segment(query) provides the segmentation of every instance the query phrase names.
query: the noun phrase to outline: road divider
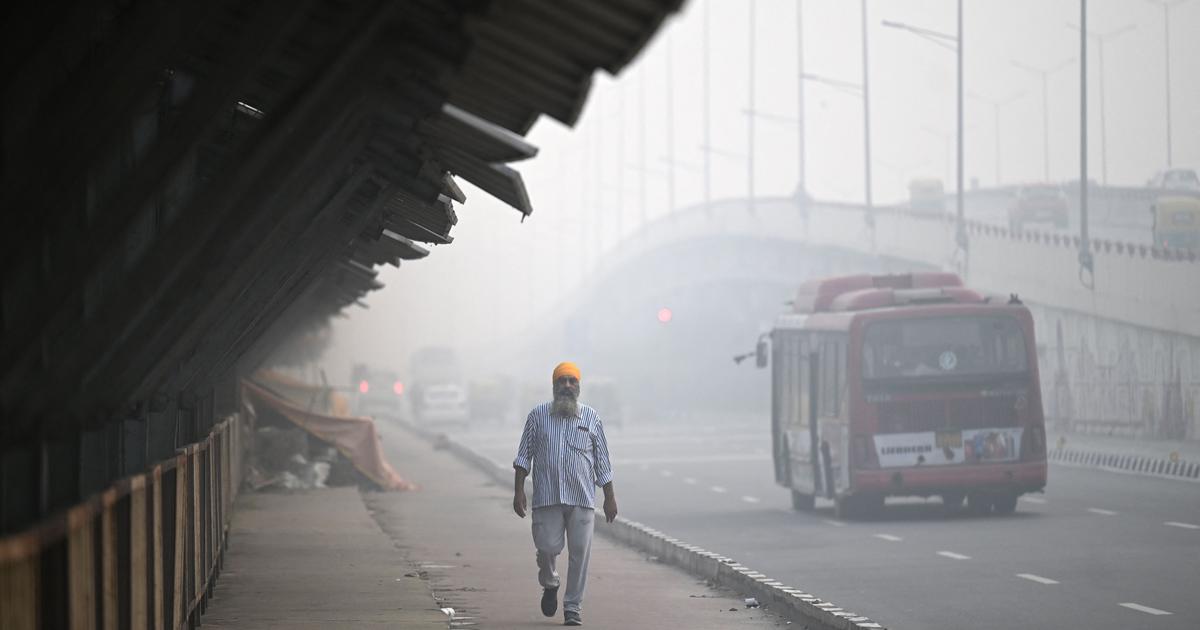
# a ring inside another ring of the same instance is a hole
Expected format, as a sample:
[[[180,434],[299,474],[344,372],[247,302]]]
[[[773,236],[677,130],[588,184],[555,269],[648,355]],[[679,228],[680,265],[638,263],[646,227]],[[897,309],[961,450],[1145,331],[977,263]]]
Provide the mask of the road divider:
[[[596,532],[638,550],[660,561],[676,566],[696,576],[756,599],[760,605],[810,630],[882,630],[886,626],[802,590],[788,586],[722,555],[682,541],[644,524],[619,516],[612,524],[597,521]],[[501,486],[512,484],[512,470],[443,434],[433,433],[408,422],[398,421],[405,429],[430,442],[436,448],[446,450],[480,470]]]
[[[1200,482],[1200,462],[1182,459],[1176,452],[1167,457],[1151,457],[1146,455],[1085,450],[1065,447],[1048,450],[1048,460],[1053,463],[1081,467],[1093,468],[1151,476],[1196,481]]]

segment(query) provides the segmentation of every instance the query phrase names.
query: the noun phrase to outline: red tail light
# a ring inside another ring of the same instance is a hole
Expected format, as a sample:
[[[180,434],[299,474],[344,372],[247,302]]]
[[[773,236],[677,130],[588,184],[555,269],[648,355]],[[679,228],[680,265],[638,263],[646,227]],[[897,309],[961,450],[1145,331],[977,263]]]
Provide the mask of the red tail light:
[[[364,394],[369,392],[370,386],[368,380],[361,380],[358,385],[358,391]]]
[[[395,381],[393,384],[393,390],[396,395],[399,396],[403,395],[404,389],[404,384],[400,381]]]

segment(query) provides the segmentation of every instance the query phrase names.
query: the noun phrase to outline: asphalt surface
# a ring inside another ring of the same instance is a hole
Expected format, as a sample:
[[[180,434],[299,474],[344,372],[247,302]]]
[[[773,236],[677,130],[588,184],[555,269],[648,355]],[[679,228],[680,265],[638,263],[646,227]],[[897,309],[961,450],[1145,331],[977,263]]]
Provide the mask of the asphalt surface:
[[[938,500],[889,500],[882,515],[867,521],[837,521],[830,502],[819,501],[815,513],[793,512],[788,492],[773,483],[766,420],[760,423],[730,423],[718,426],[679,424],[613,428],[608,431],[614,460],[615,482],[621,514],[691,543],[727,555],[783,583],[805,590],[900,629],[1124,628],[1200,628],[1200,483],[1052,465],[1046,494],[1024,497],[1013,516],[946,516]],[[521,427],[491,425],[448,433],[501,463],[511,462]]]

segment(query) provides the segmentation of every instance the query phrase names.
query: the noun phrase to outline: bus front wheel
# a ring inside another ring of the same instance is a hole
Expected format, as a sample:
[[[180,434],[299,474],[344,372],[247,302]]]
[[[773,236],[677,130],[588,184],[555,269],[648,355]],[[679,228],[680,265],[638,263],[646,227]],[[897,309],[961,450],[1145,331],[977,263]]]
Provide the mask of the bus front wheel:
[[[993,495],[983,492],[970,493],[967,497],[967,504],[969,512],[976,515],[987,515],[992,511],[993,503]]]
[[[814,509],[815,503],[815,496],[811,493],[804,493],[793,489],[791,492],[792,506],[794,510],[801,511],[810,511]]]

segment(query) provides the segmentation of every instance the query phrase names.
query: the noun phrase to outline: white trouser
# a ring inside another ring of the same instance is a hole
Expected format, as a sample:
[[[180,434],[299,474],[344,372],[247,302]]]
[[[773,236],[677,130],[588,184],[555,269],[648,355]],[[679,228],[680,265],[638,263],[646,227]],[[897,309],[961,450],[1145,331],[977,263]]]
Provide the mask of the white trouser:
[[[559,576],[555,569],[555,561],[558,554],[562,552],[565,540],[569,554],[567,583],[563,601],[563,610],[580,612],[584,594],[594,523],[594,509],[565,505],[554,505],[534,509],[532,513],[532,535],[537,552],[538,580],[542,588],[557,588],[560,583]]]

